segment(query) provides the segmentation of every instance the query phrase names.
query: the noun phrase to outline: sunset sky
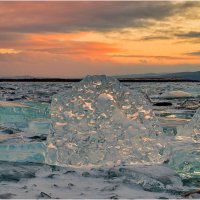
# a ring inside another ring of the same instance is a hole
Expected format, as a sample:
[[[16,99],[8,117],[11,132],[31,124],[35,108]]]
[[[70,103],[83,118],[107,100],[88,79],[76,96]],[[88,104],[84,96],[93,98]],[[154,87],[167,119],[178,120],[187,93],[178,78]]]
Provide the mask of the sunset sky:
[[[50,2],[0,2],[0,76],[23,76],[28,75],[32,76],[53,77],[80,77],[90,74],[103,74],[112,75],[125,74],[188,71],[196,71],[200,70],[200,2],[182,1],[178,1],[164,2],[160,1],[120,2],[104,1],[98,2],[94,1],[70,2]]]

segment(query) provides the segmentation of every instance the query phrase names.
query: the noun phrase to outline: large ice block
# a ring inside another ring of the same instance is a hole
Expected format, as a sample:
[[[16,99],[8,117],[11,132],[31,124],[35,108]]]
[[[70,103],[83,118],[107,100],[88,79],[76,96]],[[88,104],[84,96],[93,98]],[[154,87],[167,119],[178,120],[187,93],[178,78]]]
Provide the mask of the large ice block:
[[[53,97],[51,108],[51,117],[53,125],[51,134],[48,137],[48,142],[47,162],[51,164],[64,165],[71,165],[76,166],[120,164],[121,163],[127,164],[161,162],[167,158],[163,155],[164,145],[162,142],[162,132],[157,120],[142,94],[138,92],[134,92],[129,90],[121,84],[115,78],[104,76],[88,76],[79,83],[73,86],[71,90],[65,91]]]

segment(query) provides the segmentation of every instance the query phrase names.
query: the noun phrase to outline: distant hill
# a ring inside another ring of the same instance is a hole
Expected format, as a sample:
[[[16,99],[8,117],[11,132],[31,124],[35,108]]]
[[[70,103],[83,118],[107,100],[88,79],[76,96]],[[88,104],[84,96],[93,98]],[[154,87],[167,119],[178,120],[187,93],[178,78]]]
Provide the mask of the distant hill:
[[[160,74],[156,73],[140,74],[124,75],[120,75],[115,77],[122,79],[125,78],[125,79],[136,78],[174,78],[181,79],[192,80],[196,80],[200,81],[200,71],[195,71],[197,72],[185,72],[169,73],[162,73]]]
[[[161,75],[161,77],[170,78],[180,78],[192,80],[196,80],[200,81],[200,71],[196,71],[198,72],[182,72],[169,74],[165,74]]]
[[[171,81],[169,80],[175,81],[173,80],[186,81],[186,80],[193,81],[200,81],[200,71],[195,71],[197,72],[186,72],[168,73],[155,73],[139,74],[121,75],[113,76],[121,80],[125,80],[130,79],[139,81],[146,80],[153,81],[158,80],[156,81],[162,80],[166,80]],[[55,82],[68,81],[72,82],[77,81],[79,81],[83,78],[55,78],[41,77],[23,76],[18,76],[14,77],[0,77],[0,81],[31,81],[29,82],[33,81],[38,82],[38,81],[42,82],[49,81],[57,81]]]
[[[0,79],[32,79],[36,77],[28,76],[14,76],[12,77],[0,77]]]

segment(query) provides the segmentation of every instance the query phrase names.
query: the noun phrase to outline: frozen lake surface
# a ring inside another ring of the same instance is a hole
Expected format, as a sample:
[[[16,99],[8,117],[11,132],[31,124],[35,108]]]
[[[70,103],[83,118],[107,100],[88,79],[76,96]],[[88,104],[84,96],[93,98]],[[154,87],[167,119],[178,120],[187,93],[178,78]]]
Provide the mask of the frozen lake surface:
[[[16,83],[4,82],[0,83],[0,198],[139,198],[200,198],[199,192],[188,194],[186,193],[200,189],[200,117],[200,110],[200,84],[188,82],[172,83],[118,83],[111,79],[106,79],[101,82],[86,79],[83,83]],[[96,84],[91,86],[91,81]]]

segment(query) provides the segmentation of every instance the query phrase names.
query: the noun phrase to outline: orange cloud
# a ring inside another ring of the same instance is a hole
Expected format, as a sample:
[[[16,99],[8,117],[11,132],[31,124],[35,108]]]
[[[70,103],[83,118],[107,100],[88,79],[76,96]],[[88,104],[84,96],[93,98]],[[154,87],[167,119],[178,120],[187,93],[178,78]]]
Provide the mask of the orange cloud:
[[[20,53],[20,51],[13,49],[0,49],[0,54],[15,54]]]
[[[194,57],[190,56],[178,56],[180,57],[172,56],[159,56],[139,55],[111,55],[113,61],[120,63],[129,64],[134,64],[159,65],[171,65],[190,64],[200,64],[200,60],[198,56]]]
[[[64,73],[72,75],[74,74],[101,73],[105,72],[110,74],[123,73],[146,72],[151,69],[161,70],[159,71],[177,70],[182,66],[186,67],[190,70],[189,66],[193,66],[192,70],[197,68],[200,64],[199,53],[200,49],[198,25],[199,21],[198,12],[199,14],[199,2],[110,2],[89,2],[0,2],[0,71],[4,74],[8,73],[39,74],[52,76],[56,74],[59,76]],[[69,68],[73,65],[73,69]]]
[[[121,51],[118,45],[111,43],[102,42],[96,41],[81,41],[83,37],[90,33],[84,32],[78,32],[80,33],[60,34],[34,34],[30,35],[28,40],[21,43],[23,47],[20,47],[26,51],[36,51],[41,53],[45,52],[51,54],[61,54],[67,56],[69,56],[75,59],[84,58],[88,58],[92,60],[96,60],[111,59],[106,55],[109,54],[120,53]]]

